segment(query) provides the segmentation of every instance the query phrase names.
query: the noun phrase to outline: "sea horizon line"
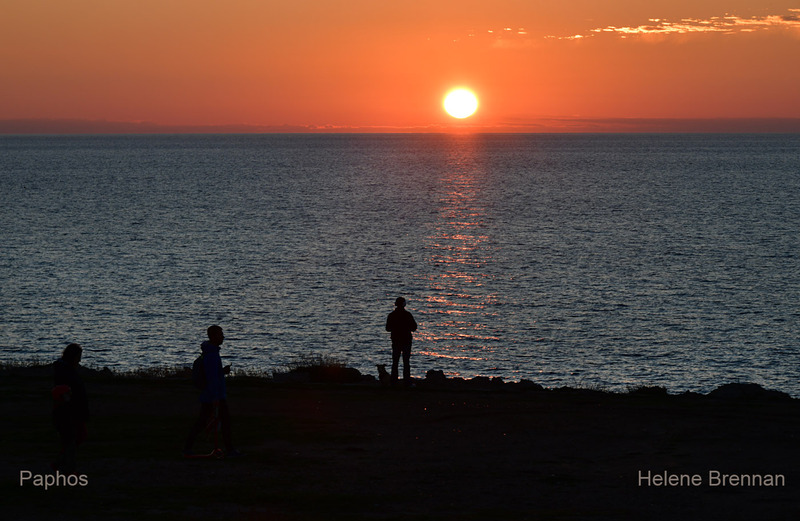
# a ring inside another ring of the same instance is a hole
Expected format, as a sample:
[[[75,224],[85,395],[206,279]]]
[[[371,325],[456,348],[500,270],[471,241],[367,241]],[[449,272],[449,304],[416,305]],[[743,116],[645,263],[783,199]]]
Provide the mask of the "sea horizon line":
[[[692,134],[789,134],[800,133],[800,118],[719,118],[543,118],[530,123],[503,123],[495,125],[476,125],[463,124],[455,125],[433,124],[422,126],[377,126],[262,124],[237,123],[227,124],[169,124],[147,121],[126,121],[56,118],[0,119],[0,135],[32,135],[175,134],[435,134],[472,133],[499,134],[605,134],[635,133]]]

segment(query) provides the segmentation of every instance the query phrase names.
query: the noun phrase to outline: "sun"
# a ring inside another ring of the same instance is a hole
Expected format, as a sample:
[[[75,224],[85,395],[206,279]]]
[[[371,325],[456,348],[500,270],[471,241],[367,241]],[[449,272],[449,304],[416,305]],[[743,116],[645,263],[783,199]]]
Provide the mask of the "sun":
[[[460,119],[466,118],[474,114],[478,107],[478,100],[475,94],[471,91],[465,88],[457,88],[450,91],[445,97],[443,106],[446,112],[451,116]]]

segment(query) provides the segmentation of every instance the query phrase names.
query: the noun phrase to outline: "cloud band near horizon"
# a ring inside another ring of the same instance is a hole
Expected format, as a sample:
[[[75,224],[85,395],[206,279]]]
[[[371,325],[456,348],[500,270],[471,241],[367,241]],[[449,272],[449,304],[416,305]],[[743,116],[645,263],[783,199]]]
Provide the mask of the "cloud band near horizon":
[[[800,9],[788,9],[790,14],[759,16],[746,18],[728,14],[707,19],[684,18],[679,21],[671,21],[666,19],[654,18],[649,19],[647,24],[620,27],[614,26],[609,26],[592,29],[587,33],[568,36],[547,36],[548,39],[569,40],[577,40],[605,34],[615,35],[624,38],[632,36],[661,36],[712,33],[730,34],[754,32],[778,29],[800,30]]]

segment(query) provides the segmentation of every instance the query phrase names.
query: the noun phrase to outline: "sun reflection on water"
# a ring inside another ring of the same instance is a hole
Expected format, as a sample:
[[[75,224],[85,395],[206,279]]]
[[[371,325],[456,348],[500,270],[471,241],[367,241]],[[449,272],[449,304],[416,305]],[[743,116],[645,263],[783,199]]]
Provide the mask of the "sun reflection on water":
[[[475,371],[481,373],[480,362],[489,361],[489,355],[500,349],[501,336],[492,322],[497,313],[498,295],[491,290],[495,277],[489,268],[496,260],[497,249],[487,224],[491,217],[486,194],[486,175],[479,136],[459,136],[454,138],[445,160],[446,166],[439,181],[440,189],[438,212],[426,240],[425,248],[429,273],[419,275],[425,287],[421,305],[426,327],[416,335],[420,341],[420,354],[437,360],[434,367],[454,376],[466,376],[446,366],[447,360],[476,361]]]

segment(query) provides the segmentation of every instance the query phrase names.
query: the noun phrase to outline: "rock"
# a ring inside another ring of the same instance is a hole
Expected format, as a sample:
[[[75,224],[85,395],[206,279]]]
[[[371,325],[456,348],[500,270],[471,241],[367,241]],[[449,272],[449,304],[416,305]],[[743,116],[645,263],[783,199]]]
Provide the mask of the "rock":
[[[788,399],[792,398],[787,393],[771,390],[766,390],[758,384],[752,383],[729,383],[721,386],[710,392],[708,396],[720,399]]]
[[[532,381],[526,379],[522,379],[518,384],[516,384],[517,389],[525,391],[543,391],[545,387]]]
[[[442,370],[427,370],[425,381],[432,384],[443,385],[447,383],[447,378]]]

